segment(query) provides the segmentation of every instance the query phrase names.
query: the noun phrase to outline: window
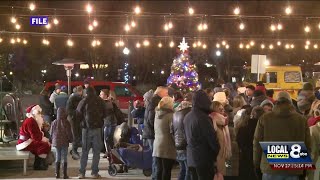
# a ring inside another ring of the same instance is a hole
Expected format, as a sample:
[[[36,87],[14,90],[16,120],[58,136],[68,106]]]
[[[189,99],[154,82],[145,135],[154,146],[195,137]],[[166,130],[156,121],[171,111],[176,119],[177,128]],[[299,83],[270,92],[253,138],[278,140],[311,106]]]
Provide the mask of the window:
[[[124,97],[128,97],[132,96],[132,93],[131,92],[127,87],[123,86],[116,86],[114,90],[117,97],[119,96]]]
[[[267,72],[266,75],[266,83],[277,83],[277,72]]]
[[[292,83],[301,82],[301,73],[298,71],[288,71],[284,73],[284,81],[287,83]]]

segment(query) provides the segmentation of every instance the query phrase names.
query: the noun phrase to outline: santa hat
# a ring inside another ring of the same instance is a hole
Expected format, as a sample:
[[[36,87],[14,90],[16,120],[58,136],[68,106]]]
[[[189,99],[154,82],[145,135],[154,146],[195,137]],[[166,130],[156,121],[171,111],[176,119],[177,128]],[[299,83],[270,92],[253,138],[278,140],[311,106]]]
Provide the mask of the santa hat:
[[[28,118],[32,117],[36,114],[42,111],[41,107],[38,105],[33,105],[29,106],[26,110],[26,117]]]

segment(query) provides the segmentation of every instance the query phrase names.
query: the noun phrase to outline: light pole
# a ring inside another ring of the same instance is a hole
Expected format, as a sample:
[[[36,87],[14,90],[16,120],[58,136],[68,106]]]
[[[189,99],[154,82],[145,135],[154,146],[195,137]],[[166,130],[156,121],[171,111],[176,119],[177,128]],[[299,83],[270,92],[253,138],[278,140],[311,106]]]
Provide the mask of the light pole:
[[[86,63],[82,61],[78,61],[70,58],[66,58],[64,59],[63,59],[59,61],[54,62],[51,64],[58,65],[63,65],[66,71],[66,73],[68,80],[68,95],[72,94],[71,93],[71,71],[74,67],[75,64],[81,64]]]

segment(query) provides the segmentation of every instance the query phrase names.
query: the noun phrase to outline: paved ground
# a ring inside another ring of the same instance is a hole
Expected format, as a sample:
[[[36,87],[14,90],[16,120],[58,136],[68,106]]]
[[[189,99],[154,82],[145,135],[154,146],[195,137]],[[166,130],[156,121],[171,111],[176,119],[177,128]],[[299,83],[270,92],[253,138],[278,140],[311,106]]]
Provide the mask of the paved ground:
[[[47,171],[34,171],[32,167],[33,161],[33,157],[28,162],[29,166],[27,171],[27,175],[25,176],[22,175],[22,162],[16,161],[0,161],[0,179],[22,179],[26,180],[37,179],[54,179],[54,165],[51,165]],[[136,180],[151,179],[144,176],[141,169],[129,169],[129,173],[118,174],[117,176],[113,177],[110,176],[107,171],[108,163],[107,159],[103,159],[101,153],[101,157],[99,165],[100,171],[99,172],[103,179],[111,179]],[[76,179],[78,174],[79,165],[79,161],[73,160],[69,154],[68,159],[68,174],[71,179]],[[89,180],[91,177],[91,169],[90,171],[91,166],[92,154],[89,154],[89,159],[87,169],[86,176]],[[172,172],[173,174],[172,179],[177,179],[178,170],[179,171],[177,166]]]

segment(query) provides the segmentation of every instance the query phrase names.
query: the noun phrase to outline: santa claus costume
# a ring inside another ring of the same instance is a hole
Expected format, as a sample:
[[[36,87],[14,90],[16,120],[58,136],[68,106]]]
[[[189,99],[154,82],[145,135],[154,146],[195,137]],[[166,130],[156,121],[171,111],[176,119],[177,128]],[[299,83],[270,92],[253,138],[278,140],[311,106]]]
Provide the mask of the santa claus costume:
[[[36,170],[47,170],[48,166],[46,163],[45,159],[50,151],[51,151],[51,146],[48,139],[44,137],[44,133],[41,131],[42,125],[44,121],[41,113],[42,109],[39,105],[32,105],[26,109],[27,115],[26,113],[27,118],[23,121],[19,134],[19,138],[16,146],[17,150],[28,151],[35,155],[34,168]]]

